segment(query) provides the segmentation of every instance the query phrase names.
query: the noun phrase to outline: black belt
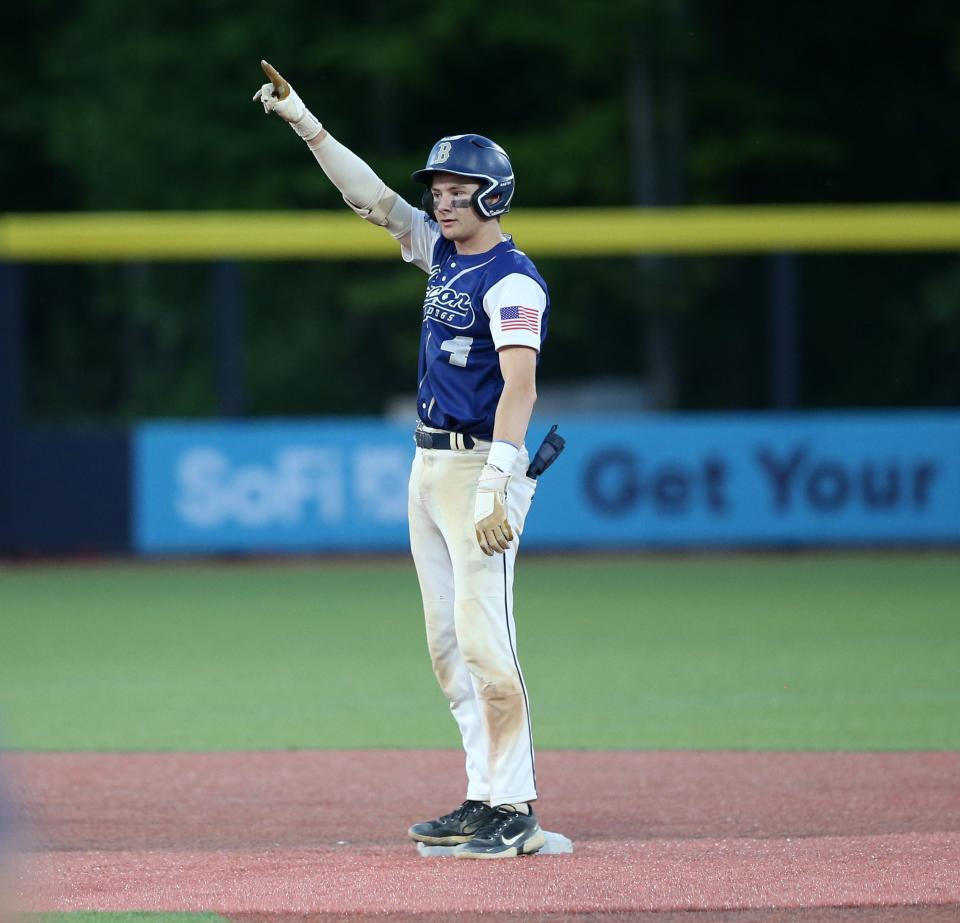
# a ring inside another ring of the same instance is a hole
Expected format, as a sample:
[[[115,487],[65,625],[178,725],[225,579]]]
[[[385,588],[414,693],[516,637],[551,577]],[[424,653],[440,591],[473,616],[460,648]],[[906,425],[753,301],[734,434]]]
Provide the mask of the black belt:
[[[440,450],[459,449],[461,446],[456,444],[450,445],[453,438],[458,442],[462,440],[462,449],[473,449],[476,444],[475,440],[469,435],[445,432],[431,433],[417,428],[414,435],[416,444],[419,448]]]

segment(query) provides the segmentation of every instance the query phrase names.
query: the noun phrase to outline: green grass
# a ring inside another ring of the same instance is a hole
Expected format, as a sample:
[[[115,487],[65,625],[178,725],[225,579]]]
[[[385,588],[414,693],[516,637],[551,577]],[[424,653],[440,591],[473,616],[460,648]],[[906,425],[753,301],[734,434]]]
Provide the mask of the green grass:
[[[520,653],[531,692],[536,740],[540,747],[892,749],[960,748],[960,558],[955,555],[844,555],[575,558],[527,558],[519,568],[516,599]],[[412,563],[344,561],[307,564],[109,565],[0,567],[0,726],[8,744],[23,749],[227,749],[305,747],[457,747],[460,738],[430,671]]]

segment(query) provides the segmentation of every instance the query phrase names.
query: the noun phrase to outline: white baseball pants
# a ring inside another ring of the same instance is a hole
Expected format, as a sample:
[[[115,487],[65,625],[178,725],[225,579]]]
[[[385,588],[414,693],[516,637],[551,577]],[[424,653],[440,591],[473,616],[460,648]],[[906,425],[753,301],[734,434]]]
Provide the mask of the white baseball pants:
[[[524,475],[529,462],[525,448],[520,451],[507,492],[508,517],[516,537],[506,553],[486,557],[477,543],[474,527],[474,506],[477,481],[489,450],[488,442],[480,442],[471,450],[417,449],[409,485],[409,519],[411,547],[423,598],[427,639],[434,671],[460,729],[466,757],[467,798],[496,805],[529,801],[537,798],[533,745],[527,692],[517,656],[513,604],[513,578],[519,538],[537,483]]]

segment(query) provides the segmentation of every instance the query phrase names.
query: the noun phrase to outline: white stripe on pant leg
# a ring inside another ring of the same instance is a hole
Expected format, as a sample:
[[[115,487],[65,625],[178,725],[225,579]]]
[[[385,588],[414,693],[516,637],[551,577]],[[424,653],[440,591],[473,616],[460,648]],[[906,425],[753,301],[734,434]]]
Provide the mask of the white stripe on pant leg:
[[[529,749],[529,754],[534,795],[536,799],[536,776],[535,755],[532,732],[532,722],[530,711],[529,697],[516,650],[516,628],[513,613],[513,569],[519,549],[519,535],[511,552],[504,555],[503,565],[504,581],[504,613],[507,635],[510,645],[514,663],[521,688],[523,692]]]

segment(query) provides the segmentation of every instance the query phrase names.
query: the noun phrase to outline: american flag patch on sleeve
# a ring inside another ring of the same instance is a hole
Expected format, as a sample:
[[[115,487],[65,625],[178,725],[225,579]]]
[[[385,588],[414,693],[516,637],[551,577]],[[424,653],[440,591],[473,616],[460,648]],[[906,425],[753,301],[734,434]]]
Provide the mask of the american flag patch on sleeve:
[[[537,309],[520,306],[500,307],[501,330],[505,331],[516,330],[521,330],[539,334],[539,313]]]

